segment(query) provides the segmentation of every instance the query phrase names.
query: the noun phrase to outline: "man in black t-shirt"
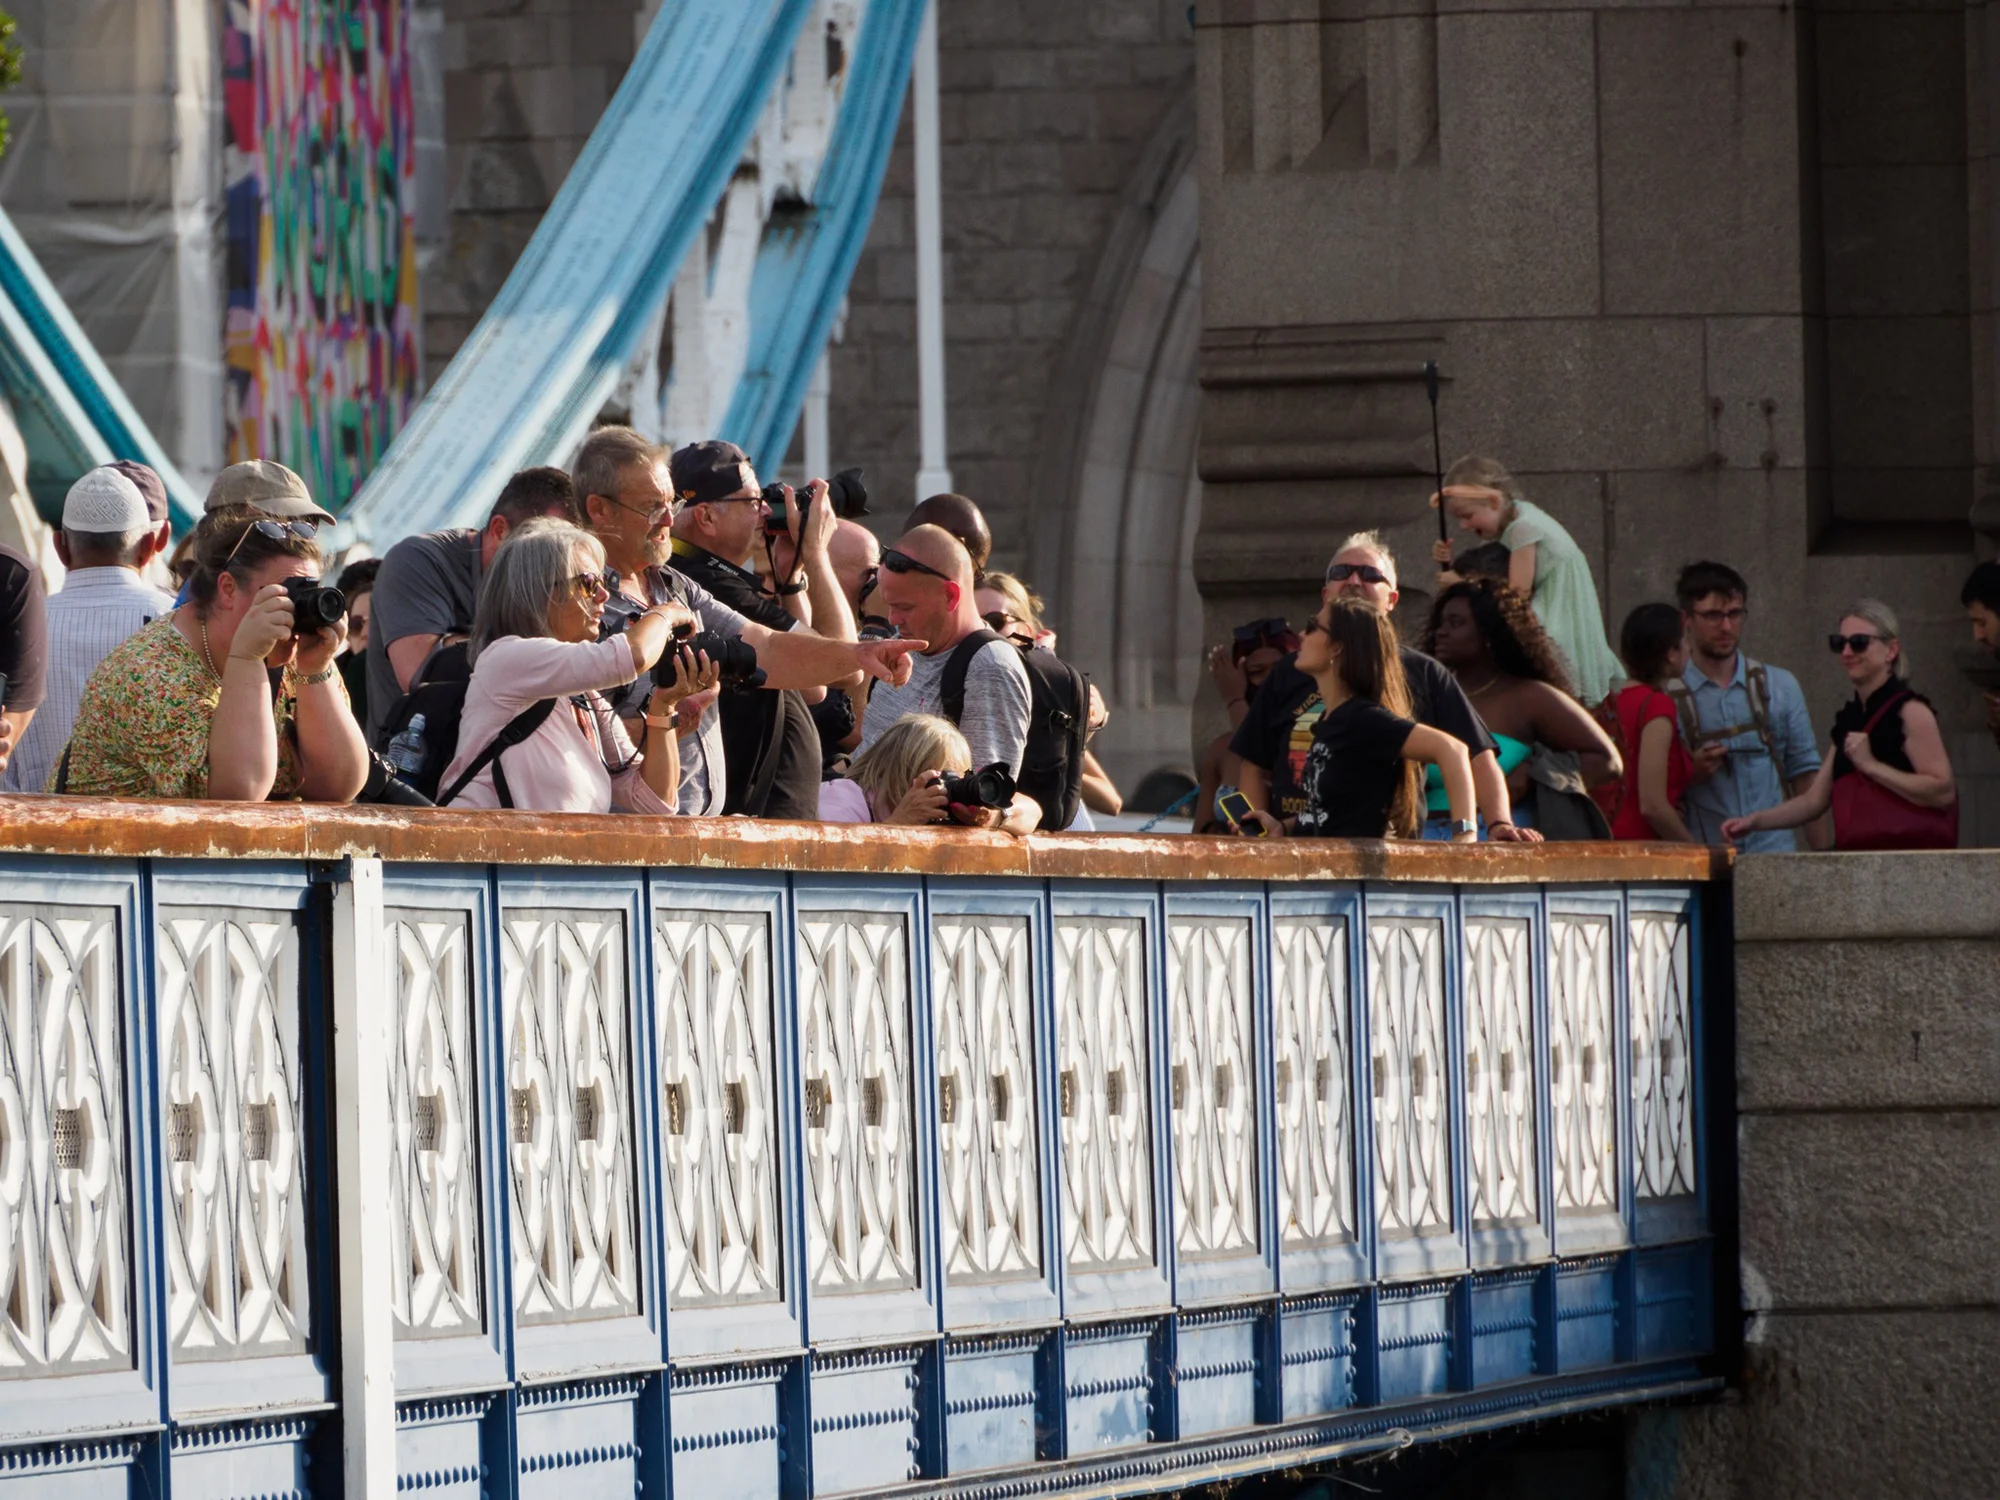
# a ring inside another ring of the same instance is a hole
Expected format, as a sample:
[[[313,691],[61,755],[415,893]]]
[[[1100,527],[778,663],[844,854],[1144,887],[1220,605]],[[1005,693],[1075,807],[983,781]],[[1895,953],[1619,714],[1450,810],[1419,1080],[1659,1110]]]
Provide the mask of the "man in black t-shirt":
[[[785,577],[774,577],[775,594],[766,591],[752,566],[770,512],[746,455],[734,444],[712,441],[682,447],[670,459],[673,487],[681,506],[673,522],[673,567],[748,619],[776,631],[802,630],[841,640],[855,640],[853,618],[829,557],[828,543],[835,521],[824,480],[815,480],[808,488],[803,520],[797,498],[786,486],[786,517],[793,546],[782,549]],[[816,820],[822,764],[821,744],[810,705],[826,695],[824,687],[804,691],[736,688],[723,691],[720,708],[726,782],[725,814]]]
[[[1243,760],[1240,789],[1252,805],[1283,817],[1297,816],[1308,808],[1304,780],[1314,730],[1326,709],[1313,680],[1298,670],[1292,655],[1277,663],[1259,688],[1229,748]],[[1490,840],[1540,842],[1540,834],[1514,827],[1505,779],[1499,768],[1495,742],[1450,671],[1424,654],[1405,648],[1400,653],[1417,721],[1445,731],[1465,744],[1470,755],[1479,810]],[[1322,598],[1350,595],[1363,598],[1387,614],[1399,599],[1393,556],[1374,532],[1363,532],[1346,539],[1328,567]]]
[[[6,679],[0,690],[0,772],[7,764],[44,699],[48,644],[44,591],[39,572],[27,558],[10,547],[0,546],[0,675]]]

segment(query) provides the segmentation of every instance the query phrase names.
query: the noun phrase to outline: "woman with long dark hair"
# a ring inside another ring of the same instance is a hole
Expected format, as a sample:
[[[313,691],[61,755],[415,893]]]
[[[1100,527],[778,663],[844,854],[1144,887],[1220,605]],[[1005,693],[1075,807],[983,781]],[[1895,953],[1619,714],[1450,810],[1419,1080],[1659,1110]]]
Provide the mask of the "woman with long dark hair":
[[[1680,681],[1688,659],[1684,616],[1676,604],[1650,603],[1637,606],[1627,617],[1621,630],[1620,653],[1631,680],[1611,699],[1627,765],[1618,789],[1599,793],[1612,820],[1613,837],[1622,841],[1696,842],[1680,811],[1687,787],[1695,778],[1695,766],[1679,735],[1677,708],[1667,689]]]
[[[1492,578],[1456,582],[1439,593],[1421,648],[1452,671],[1498,743],[1502,769],[1507,771],[1517,824],[1543,828],[1555,806],[1582,812],[1600,839],[1609,832],[1583,793],[1591,786],[1618,778],[1624,768],[1617,747],[1575,697],[1562,653],[1517,590]],[[1572,836],[1590,836],[1581,829],[1561,829]]]
[[[1419,836],[1424,820],[1420,764],[1438,766],[1451,813],[1453,842],[1476,842],[1475,797],[1467,748],[1453,736],[1413,721],[1411,700],[1394,631],[1386,617],[1363,600],[1336,596],[1307,625],[1296,658],[1298,669],[1314,678],[1326,707],[1316,727],[1304,770],[1307,810],[1286,821],[1259,809],[1251,814],[1266,830],[1302,836],[1370,838]]]

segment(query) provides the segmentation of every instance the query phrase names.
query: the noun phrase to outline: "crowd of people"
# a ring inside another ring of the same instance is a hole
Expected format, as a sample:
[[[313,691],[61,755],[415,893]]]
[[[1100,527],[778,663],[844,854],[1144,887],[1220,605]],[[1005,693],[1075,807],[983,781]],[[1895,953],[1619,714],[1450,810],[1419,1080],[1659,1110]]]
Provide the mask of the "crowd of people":
[[[413,536],[323,582],[325,511],[291,470],[265,461],[235,464],[216,477],[199,523],[172,553],[165,485],[142,464],[93,468],[67,494],[56,548],[68,575],[49,598],[25,558],[0,548],[0,790],[155,798],[357,800],[602,814],[620,812],[1074,831],[1121,809],[1120,793],[1088,746],[1108,717],[1101,694],[1063,660],[1031,586],[989,566],[992,533],[974,500],[950,493],[923,500],[888,547],[838,506],[828,482],[766,487],[741,449],[715,440],[668,451],[616,425],[590,434],[568,468],[532,467],[507,481],[482,526]],[[1612,650],[1588,558],[1499,462],[1474,456],[1452,467],[1433,502],[1465,539],[1441,542],[1429,616],[1398,636],[1398,562],[1377,533],[1351,535],[1327,563],[1318,611],[1298,629],[1278,617],[1251,621],[1209,660],[1230,724],[1204,755],[1193,820],[1196,833],[1516,842],[1586,838],[1731,843],[1745,849],[1951,847],[1958,833],[1953,773],[1931,704],[1912,688],[1895,613],[1876,599],[1850,605],[1827,638],[1854,688],[1821,750],[1795,676],[1742,650],[1751,589],[1732,567],[1700,560],[1682,569],[1673,598],[1630,610]],[[2000,657],[2000,564],[1984,563],[1967,580],[1963,599],[1977,640]],[[1986,700],[2000,738],[2000,662]],[[170,554],[175,594],[152,583]]]

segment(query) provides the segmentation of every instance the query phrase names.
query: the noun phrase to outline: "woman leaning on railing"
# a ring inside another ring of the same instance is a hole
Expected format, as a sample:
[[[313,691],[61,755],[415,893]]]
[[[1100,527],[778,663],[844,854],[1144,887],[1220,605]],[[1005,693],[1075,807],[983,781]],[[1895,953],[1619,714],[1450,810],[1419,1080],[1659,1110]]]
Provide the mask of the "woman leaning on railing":
[[[100,662],[84,689],[75,726],[52,788],[78,794],[247,801],[274,799],[347,802],[362,789],[368,753],[334,660],[345,635],[344,618],[312,630],[300,630],[285,582],[320,574],[317,521],[272,517],[246,506],[225,506],[207,513],[194,533],[187,602],[143,629]]]

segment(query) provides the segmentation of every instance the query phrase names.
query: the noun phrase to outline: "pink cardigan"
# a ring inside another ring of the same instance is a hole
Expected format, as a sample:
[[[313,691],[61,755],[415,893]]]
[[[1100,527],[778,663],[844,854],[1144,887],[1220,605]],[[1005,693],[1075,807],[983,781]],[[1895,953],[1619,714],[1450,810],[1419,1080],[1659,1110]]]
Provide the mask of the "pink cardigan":
[[[457,753],[441,781],[447,788],[509,722],[534,702],[553,697],[563,700],[530,737],[503,753],[507,780],[516,807],[535,811],[605,813],[614,810],[659,815],[675,815],[677,807],[661,799],[644,781],[628,735],[614,717],[610,718],[610,760],[632,762],[615,778],[608,773],[594,733],[585,723],[593,718],[567,702],[568,695],[629,684],[636,675],[628,642],[620,636],[596,642],[568,643],[545,637],[503,637],[481,651],[469,684],[462,714]],[[490,764],[458,795],[453,807],[498,808]]]

